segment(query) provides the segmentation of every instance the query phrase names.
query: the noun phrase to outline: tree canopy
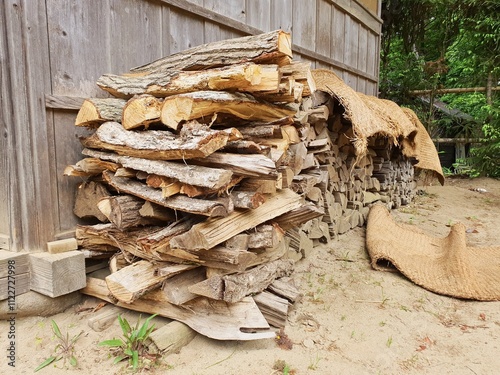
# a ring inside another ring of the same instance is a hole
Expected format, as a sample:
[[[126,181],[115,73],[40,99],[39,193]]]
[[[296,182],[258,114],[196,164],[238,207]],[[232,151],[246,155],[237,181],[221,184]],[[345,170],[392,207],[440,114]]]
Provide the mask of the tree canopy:
[[[448,134],[480,138],[484,141],[472,151],[474,166],[485,174],[500,178],[500,100],[498,92],[491,88],[499,85],[500,71],[500,2],[496,0],[423,0],[419,1],[407,0],[385,0],[382,4],[382,17],[384,21],[382,33],[380,87],[380,95],[415,109],[433,137]],[[433,103],[438,99],[444,102],[450,107],[472,116],[472,121],[459,122],[452,130],[450,122],[436,116]],[[437,95],[436,90],[444,88],[468,88],[485,87],[486,91]],[[411,92],[419,89],[430,90],[430,95],[423,97],[417,97]]]

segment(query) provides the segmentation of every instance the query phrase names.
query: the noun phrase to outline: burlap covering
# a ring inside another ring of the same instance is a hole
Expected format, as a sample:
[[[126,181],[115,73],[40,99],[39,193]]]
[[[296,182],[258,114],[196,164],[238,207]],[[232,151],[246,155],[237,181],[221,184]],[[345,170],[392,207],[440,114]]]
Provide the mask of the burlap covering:
[[[367,220],[366,244],[371,260],[372,267],[377,270],[387,271],[396,269],[416,284],[436,293],[461,298],[489,301],[500,300],[500,247],[470,247],[466,246],[465,225],[457,224],[452,227],[448,236],[444,238],[435,238],[427,235],[413,226],[395,223],[387,208],[382,205],[373,205],[371,209]]]
[[[416,114],[410,108],[401,108],[414,125],[416,129],[415,137],[408,137],[403,140],[402,145],[402,152],[407,157],[413,157],[418,161],[415,167],[433,171],[435,175],[439,180],[442,186],[444,183],[444,177],[436,149],[428,133],[423,125],[419,120]]]
[[[400,145],[405,156],[415,158],[417,162],[416,167],[432,171],[443,185],[444,178],[437,151],[425,128],[420,122],[415,114],[409,109],[400,107],[392,101],[380,99],[357,92],[347,85],[332,71],[324,69],[316,69],[311,72],[316,85],[316,89],[328,93],[338,101],[344,110],[344,118],[351,122],[354,136],[353,142],[357,155],[363,155],[367,152],[368,138],[374,136],[385,136],[395,145]]]

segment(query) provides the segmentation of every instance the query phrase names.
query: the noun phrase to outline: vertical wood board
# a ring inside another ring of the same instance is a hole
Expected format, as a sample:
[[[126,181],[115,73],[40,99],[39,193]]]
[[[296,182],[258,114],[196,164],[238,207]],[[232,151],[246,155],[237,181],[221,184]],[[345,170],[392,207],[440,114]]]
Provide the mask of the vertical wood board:
[[[332,45],[331,50],[331,58],[344,63],[344,55],[345,45],[344,41],[345,19],[345,14],[340,10],[334,6],[332,8],[331,41]]]
[[[332,34],[331,36],[332,28],[331,26],[332,22],[332,7],[331,3],[324,0],[317,0],[317,11],[316,34],[316,52],[320,53],[325,56],[331,56],[332,40]]]
[[[43,94],[50,86],[48,60],[48,40],[46,32],[46,15],[45,2],[41,1],[24,2],[13,0],[2,2],[4,9],[7,54],[9,71],[11,118],[7,125],[11,130],[8,142],[10,169],[9,173],[13,176],[9,189],[11,236],[16,239],[16,250],[40,248],[40,245],[52,236],[54,217],[54,196],[50,181],[51,156],[50,151],[51,141],[46,123]]]
[[[367,60],[366,73],[373,75],[378,75],[379,65],[380,43],[380,38],[376,35],[370,32],[367,35]]]
[[[49,39],[50,43],[52,94],[87,97],[104,97],[108,95],[98,87],[95,82],[103,73],[113,71],[111,67],[110,46],[111,29],[110,22],[110,4],[107,0],[94,3],[88,2],[57,0],[47,0],[47,6]],[[74,199],[77,185],[82,181],[78,178],[64,177],[63,172],[65,167],[80,160],[82,147],[77,136],[84,134],[85,130],[74,127],[76,112],[51,111],[53,122],[53,137],[55,153],[54,178],[58,196],[57,217],[54,236],[49,241],[65,237],[65,232],[73,230],[77,220],[73,213]]]
[[[55,127],[56,152],[58,156],[55,161],[55,170],[58,194],[58,224],[54,236],[50,241],[55,239],[64,238],[66,233],[73,230],[75,226],[78,222],[78,218],[74,215],[73,210],[78,185],[82,182],[82,178],[63,176],[64,169],[68,165],[73,165],[83,158],[81,152],[82,146],[78,139],[78,136],[88,135],[89,132],[84,128],[78,128],[73,125],[75,120],[76,112],[54,111],[53,116]]]
[[[293,23],[292,36],[292,42],[302,47],[315,51],[316,47],[316,1],[311,1],[293,0],[292,5],[292,19]]]
[[[112,72],[127,72],[133,67],[143,65],[162,57],[161,28],[162,16],[161,5],[146,1],[140,0],[129,0],[125,2],[122,0],[109,0],[110,24],[110,37],[109,50],[104,53],[109,54]]]
[[[202,18],[191,16],[187,13],[171,9],[169,23],[171,40],[170,38],[170,53],[175,53],[204,43],[204,22]]]
[[[367,67],[368,45],[368,30],[360,24],[359,29],[357,47],[358,52],[357,61],[357,68],[365,72]]]
[[[208,9],[216,12],[220,14],[241,22],[246,23],[246,0],[229,0],[231,1],[223,0],[204,0],[204,7]]]
[[[7,34],[4,7],[0,5],[0,95],[2,99],[0,102],[0,172],[3,177],[2,185],[0,183],[0,235],[10,237],[10,224],[11,208],[9,202],[9,187],[11,184],[10,177],[11,179],[10,167],[11,159],[9,156],[9,144],[12,144],[11,137],[12,139],[11,130],[8,125],[12,123],[11,117],[12,109],[10,100],[10,86],[9,88],[10,76],[8,67],[7,48]]]
[[[120,73],[113,70],[111,66],[110,49],[111,40],[115,39],[114,26],[110,25],[110,6],[108,0],[94,2],[69,0],[47,0],[48,26],[50,45],[52,89],[52,94],[57,95],[88,97],[107,97],[106,93],[99,88],[96,84],[97,79],[104,73],[109,72]]]
[[[251,26],[255,27],[265,32],[271,31],[271,0],[260,0],[256,1],[246,1],[246,23]]]
[[[271,29],[281,29],[287,32],[292,32],[292,8],[289,0],[271,0],[270,8],[271,16],[270,23],[271,21]]]
[[[345,41],[346,45],[345,52],[345,57],[344,62],[350,66],[354,68],[358,68],[358,50],[359,46],[358,41],[359,27],[359,23],[351,17],[347,15],[345,19]]]

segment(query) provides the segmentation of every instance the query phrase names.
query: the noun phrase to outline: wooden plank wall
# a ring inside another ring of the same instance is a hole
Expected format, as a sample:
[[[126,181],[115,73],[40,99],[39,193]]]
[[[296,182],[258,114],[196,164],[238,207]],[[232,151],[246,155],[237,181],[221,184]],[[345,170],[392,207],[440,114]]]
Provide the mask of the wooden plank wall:
[[[92,1],[70,0],[5,0],[0,7],[1,86],[2,102],[2,119],[0,123],[0,172],[11,178],[7,188],[0,185],[0,235],[12,228],[11,236],[16,239],[16,250],[43,250],[47,241],[70,236],[76,222],[72,210],[76,186],[81,180],[62,176],[64,166],[79,161],[81,147],[77,138],[85,132],[73,126],[75,111],[64,97],[106,97],[94,83],[101,74],[109,72],[120,73],[162,57],[203,43],[278,29],[291,32],[295,59],[310,61],[314,67],[332,69],[355,89],[372,95],[377,93],[379,51],[380,19],[356,0],[106,0]],[[47,98],[57,99],[59,105],[50,104],[45,108]]]
[[[0,170],[2,178],[2,183],[0,183],[0,236],[4,236],[4,238],[10,238],[10,221],[9,189],[11,182],[9,166],[10,154],[9,149],[10,130],[7,125],[11,120],[11,107],[9,91],[10,74],[9,76],[7,53],[8,54],[7,46],[5,14],[4,7],[0,6],[0,97],[2,98],[0,101]],[[10,245],[10,241],[4,241],[4,245],[0,248],[9,248],[6,242]]]
[[[54,233],[55,213],[57,209],[56,198],[56,187],[50,177],[54,169],[53,138],[50,121],[46,121],[43,93],[50,90],[50,77],[46,12],[44,1],[5,0],[1,4],[2,39],[2,56],[6,56],[8,69],[7,80],[2,80],[2,93],[7,92],[6,96],[2,96],[2,109],[5,116],[8,154],[7,163],[7,171],[2,170],[2,175],[9,174],[8,204],[9,226],[12,245],[12,250],[36,249]]]

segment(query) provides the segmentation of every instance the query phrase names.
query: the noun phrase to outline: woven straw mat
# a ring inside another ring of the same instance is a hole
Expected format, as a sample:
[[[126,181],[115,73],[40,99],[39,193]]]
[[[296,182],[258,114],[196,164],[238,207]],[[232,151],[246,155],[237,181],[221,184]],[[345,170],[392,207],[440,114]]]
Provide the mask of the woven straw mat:
[[[443,238],[434,238],[417,229],[413,226],[395,223],[391,215],[384,205],[377,204],[372,207],[368,216],[366,238],[366,244],[371,260],[372,267],[377,270],[387,271],[393,270],[392,265],[409,279],[424,288],[439,294],[461,298],[488,301],[500,300],[500,247],[471,247],[466,245],[465,226],[459,223],[453,226],[447,237]]]

